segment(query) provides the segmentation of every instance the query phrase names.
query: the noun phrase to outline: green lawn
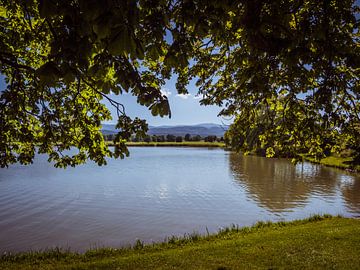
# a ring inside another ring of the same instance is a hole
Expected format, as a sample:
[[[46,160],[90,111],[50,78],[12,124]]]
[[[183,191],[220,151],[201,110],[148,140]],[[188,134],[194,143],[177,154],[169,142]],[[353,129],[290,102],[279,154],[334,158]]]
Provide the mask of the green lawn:
[[[14,256],[3,256],[0,261],[0,269],[153,269],[288,269],[360,269],[360,220],[335,217],[316,217],[305,220],[288,223],[260,223],[250,228],[232,228],[215,235],[204,237],[192,234],[185,239],[172,238],[169,242],[145,246],[139,243],[133,249],[103,249],[90,251],[82,255],[78,254],[55,251],[44,253],[30,253]]]

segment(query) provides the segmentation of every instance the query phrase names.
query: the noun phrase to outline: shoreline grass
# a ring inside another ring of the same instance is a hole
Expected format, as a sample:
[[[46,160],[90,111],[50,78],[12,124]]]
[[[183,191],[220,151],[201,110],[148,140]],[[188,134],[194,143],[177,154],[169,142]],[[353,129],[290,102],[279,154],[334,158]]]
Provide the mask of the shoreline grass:
[[[353,162],[353,158],[351,157],[344,157],[330,156],[323,158],[319,161],[317,161],[313,158],[305,156],[304,155],[304,160],[313,163],[335,168],[341,169],[352,172],[360,172],[360,165],[354,165]]]
[[[131,248],[106,248],[90,250],[83,254],[56,249],[42,252],[33,252],[10,255],[4,255],[0,257],[0,269],[156,269],[254,269],[287,268],[305,269],[324,268],[359,269],[360,261],[360,220],[337,217],[316,215],[307,219],[287,222],[259,222],[251,227],[242,227],[234,226],[221,230],[218,234],[208,235],[190,234],[184,237],[169,237],[166,242],[144,245],[141,241],[137,241]]]

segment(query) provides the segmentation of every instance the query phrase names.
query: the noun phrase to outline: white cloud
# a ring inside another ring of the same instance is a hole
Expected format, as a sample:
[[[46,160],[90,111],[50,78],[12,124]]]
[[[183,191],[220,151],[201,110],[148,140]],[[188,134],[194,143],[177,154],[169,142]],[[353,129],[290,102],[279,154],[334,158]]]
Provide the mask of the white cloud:
[[[182,99],[187,99],[192,95],[188,93],[189,94],[177,94],[176,97],[178,97]]]
[[[171,93],[168,89],[164,88],[163,88],[159,91],[161,91],[161,94],[167,96],[165,97],[169,97],[171,94]]]
[[[201,95],[196,95],[193,97],[195,100],[199,100],[203,98]]]

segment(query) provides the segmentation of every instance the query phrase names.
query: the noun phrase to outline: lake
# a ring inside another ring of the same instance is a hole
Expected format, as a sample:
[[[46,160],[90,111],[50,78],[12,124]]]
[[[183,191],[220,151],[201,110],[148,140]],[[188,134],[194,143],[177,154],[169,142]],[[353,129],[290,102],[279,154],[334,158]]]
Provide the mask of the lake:
[[[220,228],[236,224],[243,226],[251,225],[260,220],[278,221],[305,218],[313,214],[340,214],[347,217],[360,217],[360,175],[308,163],[294,165],[286,159],[269,159],[252,156],[245,157],[222,149],[160,147],[135,147],[130,149],[131,156],[123,160],[109,160],[107,166],[99,167],[92,162],[75,168],[57,169],[47,162],[46,156],[38,156],[31,166],[13,165],[6,169],[0,169],[0,252],[15,252],[60,247],[82,252],[90,248],[108,246],[117,247],[132,244],[138,239],[147,243],[162,241],[167,237],[174,235],[179,236],[194,232],[202,233],[215,232]]]

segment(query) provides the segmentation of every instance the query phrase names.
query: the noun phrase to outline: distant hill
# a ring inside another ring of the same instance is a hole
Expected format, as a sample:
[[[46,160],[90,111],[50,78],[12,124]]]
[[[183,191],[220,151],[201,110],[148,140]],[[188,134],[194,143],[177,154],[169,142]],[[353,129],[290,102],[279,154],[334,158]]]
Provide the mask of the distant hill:
[[[185,136],[186,134],[195,135],[199,135],[203,137],[206,136],[213,136],[222,137],[229,126],[209,123],[204,123],[206,124],[188,125],[164,126],[149,126],[148,135],[164,135],[171,134],[177,136]],[[104,135],[112,134],[116,133],[115,125],[103,124],[103,128],[102,131]]]
[[[102,130],[101,130],[104,135],[114,134],[117,133],[116,128],[115,130],[115,125],[111,124],[102,124]]]

